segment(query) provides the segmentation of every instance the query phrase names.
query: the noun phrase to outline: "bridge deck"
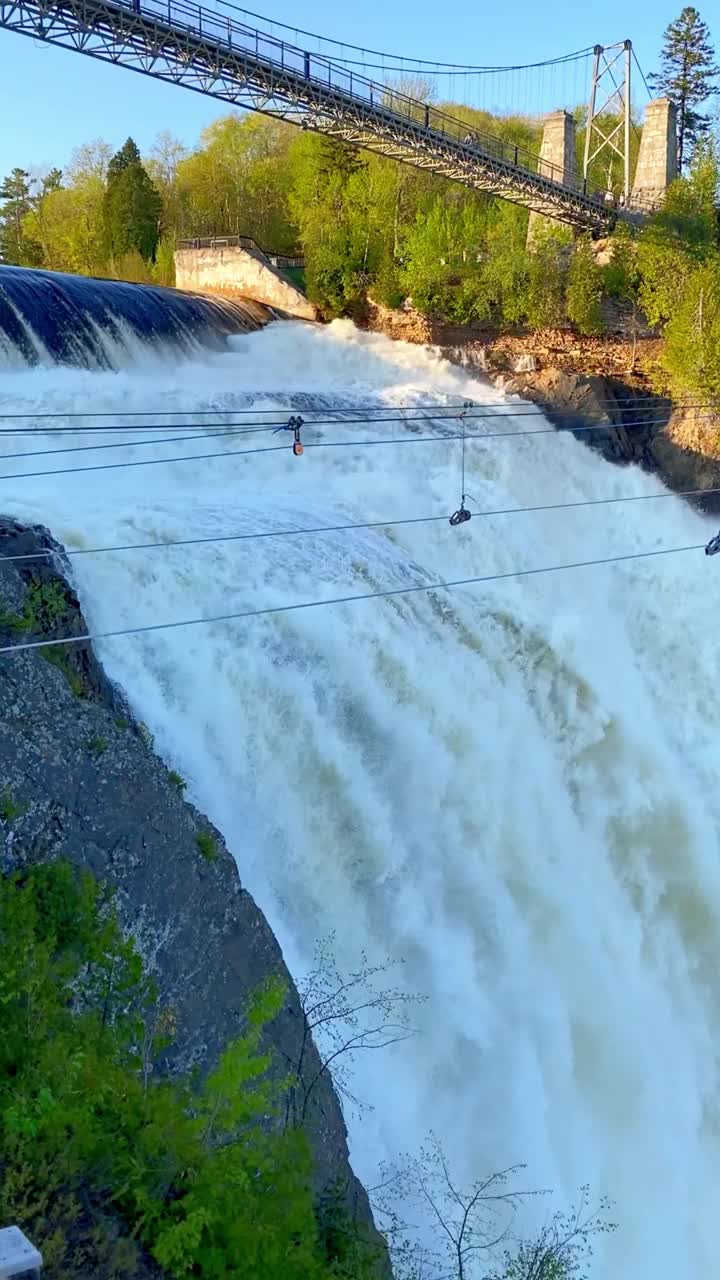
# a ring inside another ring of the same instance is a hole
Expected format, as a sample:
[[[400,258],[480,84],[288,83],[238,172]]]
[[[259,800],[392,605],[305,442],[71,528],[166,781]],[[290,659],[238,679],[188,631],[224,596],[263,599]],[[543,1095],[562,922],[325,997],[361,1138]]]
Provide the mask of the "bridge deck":
[[[470,138],[467,124],[438,109],[371,80],[326,57],[284,42],[266,32],[184,0],[0,0],[0,27],[118,65],[342,139],[479,190],[483,190],[585,230],[607,232],[617,217],[635,220],[639,215],[606,207],[601,191],[576,188],[548,163],[502,139],[475,131]]]

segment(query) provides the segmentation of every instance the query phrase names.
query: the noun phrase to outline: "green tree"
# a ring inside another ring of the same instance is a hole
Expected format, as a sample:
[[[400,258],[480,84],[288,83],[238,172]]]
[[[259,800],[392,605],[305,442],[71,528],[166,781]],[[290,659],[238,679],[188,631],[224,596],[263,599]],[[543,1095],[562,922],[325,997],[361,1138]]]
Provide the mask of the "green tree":
[[[566,315],[565,294],[571,250],[569,232],[550,226],[541,225],[535,234],[528,256],[528,268],[526,302],[526,316],[531,328],[551,327],[562,323]]]
[[[304,133],[298,140],[292,155],[293,177],[289,195],[289,209],[298,229],[300,243],[306,255],[306,284],[308,295],[328,318],[344,313],[360,300],[369,277],[369,248],[367,218],[368,171],[365,158],[347,144]]]
[[[111,145],[102,139],[96,139],[76,148],[72,153],[70,163],[66,170],[65,176],[72,185],[93,178],[104,184],[107,177],[108,167],[113,154]]]
[[[171,1278],[194,1277],[217,1280],[233,1275],[252,1280],[370,1280],[371,1270],[339,1271],[331,1260],[314,1212],[310,1151],[301,1129],[280,1130],[279,1113],[286,1082],[263,1047],[264,1031],[285,1000],[282,984],[270,981],[248,1006],[243,1030],[206,1078],[168,1077],[153,1069],[172,1032],[172,1011],[160,1007],[133,945],[122,937],[110,897],[91,876],[61,863],[37,866],[0,880],[0,1220],[18,1222],[43,1251],[47,1280],[67,1280],[68,1275],[133,1275],[137,1239]]]
[[[665,330],[665,348],[663,361],[677,393],[697,398],[703,402],[720,406],[720,253],[715,253],[709,260],[692,273]]]
[[[178,161],[175,180],[177,200],[182,211],[179,234],[191,236],[247,235],[255,238],[262,248],[277,252],[291,252],[297,247],[297,233],[288,211],[288,194],[292,179],[292,150],[301,140],[290,127],[282,122],[257,116],[232,116],[220,118],[202,132],[200,147]]]
[[[566,310],[568,318],[578,332],[584,335],[597,335],[603,331],[601,304],[603,289],[603,272],[597,263],[588,237],[584,237],[576,242],[569,265],[566,290]]]
[[[106,267],[103,218],[104,185],[99,178],[88,176],[69,185],[51,189],[43,195],[25,219],[24,228],[26,235],[40,246],[42,253],[42,264],[50,269],[90,275],[101,274]]]
[[[159,240],[162,208],[161,196],[143,165],[136,145],[130,137],[109,162],[103,208],[104,237],[107,258],[117,262],[126,254],[136,253],[147,262],[153,261]]]
[[[188,156],[188,149],[168,131],[163,131],[158,136],[146,161],[146,167],[150,177],[160,193],[162,202],[162,218],[163,234],[173,241],[184,234],[184,227],[187,217],[187,203],[185,195],[180,189],[179,176],[180,165]]]
[[[649,77],[652,86],[663,93],[676,105],[678,113],[678,155],[680,171],[688,158],[690,146],[709,129],[710,118],[698,110],[701,104],[718,91],[715,81],[718,71],[707,25],[701,20],[698,10],[686,5],[678,18],[666,27],[661,58],[661,70]]]
[[[524,319],[526,314],[528,277],[530,262],[526,247],[528,215],[525,210],[501,200],[493,200],[489,206],[487,226],[486,255],[483,270],[486,288],[499,323],[515,325]]]
[[[651,325],[663,324],[672,317],[694,271],[714,253],[717,245],[717,217],[716,204],[720,166],[716,149],[711,140],[703,140],[693,157],[687,177],[676,180],[669,188],[663,209],[651,219],[639,236],[637,248],[637,265],[640,277],[639,302]]]
[[[53,166],[41,180],[40,198],[58,189],[62,186],[63,174],[59,168]]]
[[[28,236],[25,226],[26,216],[33,210],[35,202],[29,172],[16,167],[0,184],[0,258],[3,262],[24,266],[39,266],[42,260],[42,253],[38,243]]]
[[[405,289],[419,310],[439,313],[461,324],[487,318],[490,310],[491,298],[485,286],[483,266],[487,219],[487,206],[480,198],[462,193],[461,199],[448,201],[446,197],[437,197],[428,212],[418,212],[414,223],[406,233],[404,252],[405,264],[402,278]]]

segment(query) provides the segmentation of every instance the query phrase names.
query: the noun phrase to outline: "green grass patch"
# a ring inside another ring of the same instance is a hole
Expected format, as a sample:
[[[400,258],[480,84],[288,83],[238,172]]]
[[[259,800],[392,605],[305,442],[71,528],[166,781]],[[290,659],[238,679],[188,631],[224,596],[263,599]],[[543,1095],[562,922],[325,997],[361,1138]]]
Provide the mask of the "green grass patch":
[[[24,806],[17,804],[14,799],[11,790],[9,786],[5,786],[0,793],[0,820],[9,823],[13,822],[25,812]]]
[[[219,856],[219,851],[216,840],[209,832],[204,831],[198,833],[196,837],[196,843],[201,856],[209,862],[216,862]]]

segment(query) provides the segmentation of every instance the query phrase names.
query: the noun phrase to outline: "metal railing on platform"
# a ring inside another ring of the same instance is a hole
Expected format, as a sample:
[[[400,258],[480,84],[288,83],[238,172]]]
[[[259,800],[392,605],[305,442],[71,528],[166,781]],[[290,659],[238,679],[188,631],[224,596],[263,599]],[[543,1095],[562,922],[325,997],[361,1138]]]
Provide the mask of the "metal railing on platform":
[[[191,238],[178,241],[177,249],[198,249],[232,247],[241,247],[260,255],[274,266],[280,269],[305,269],[305,259],[303,255],[289,255],[272,252],[264,249],[251,237],[240,235],[231,236]]]

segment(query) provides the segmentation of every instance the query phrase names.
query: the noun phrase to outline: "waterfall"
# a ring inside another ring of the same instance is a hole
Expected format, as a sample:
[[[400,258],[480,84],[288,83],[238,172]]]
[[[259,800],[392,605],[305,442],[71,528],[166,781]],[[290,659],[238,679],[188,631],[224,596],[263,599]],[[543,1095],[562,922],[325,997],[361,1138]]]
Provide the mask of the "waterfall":
[[[196,354],[206,346],[221,347],[229,334],[254,330],[273,316],[269,309],[254,303],[216,299],[163,288],[2,265],[0,269],[0,369],[35,364],[63,364],[111,369],[148,358],[166,349],[175,356]]]
[[[357,1061],[352,1090],[374,1108],[360,1119],[348,1111],[352,1158],[370,1185],[380,1160],[417,1147],[430,1128],[441,1138],[458,1181],[523,1161],[525,1186],[554,1188],[558,1205],[572,1202],[583,1182],[614,1200],[619,1231],[598,1241],[593,1276],[711,1276],[717,1251],[714,1208],[720,1176],[720,989],[715,971],[720,920],[717,564],[699,552],[609,565],[100,641],[99,656],[154,734],[157,749],[188,781],[188,795],[223,830],[245,884],[265,911],[296,975],[310,964],[314,941],[335,929],[339,963],[404,958],[397,981],[428,998],[414,1013],[416,1037]],[[460,444],[446,439],[362,448],[363,439],[409,439],[421,423],[351,423],[360,405],[413,405],[433,423],[433,406],[483,401],[496,416],[476,428],[510,432],[549,425],[541,416],[512,418],[526,410],[432,352],[360,333],[343,320],[325,328],[288,323],[228,338],[226,348],[168,362],[152,351],[117,370],[47,366],[30,350],[35,366],[0,371],[0,413],[29,413],[23,436],[4,436],[1,509],[46,524],[68,549],[451,514],[460,498]],[[716,526],[674,497],[473,519],[459,528],[435,523],[80,556],[71,563],[88,624],[96,632],[396,588],[439,578],[464,578],[705,542]],[[500,509],[664,493],[660,481],[634,467],[615,467],[565,432],[468,442],[467,487],[481,509]],[[39,413],[152,412],[146,424],[192,423],[203,436],[251,407],[253,420],[303,407],[306,438],[350,447],[246,454],[247,437],[147,445],[133,418],[107,451],[13,460],[11,453],[107,442],[86,420],[65,419],[69,436],[51,435]],[[20,479],[20,472],[214,452],[204,461]],[[48,349],[75,342],[77,330],[54,338],[13,288],[13,303]],[[340,408],[348,421],[312,426],[312,410]],[[0,318],[17,349],[17,310]],[[87,320],[103,325],[93,302]]]

